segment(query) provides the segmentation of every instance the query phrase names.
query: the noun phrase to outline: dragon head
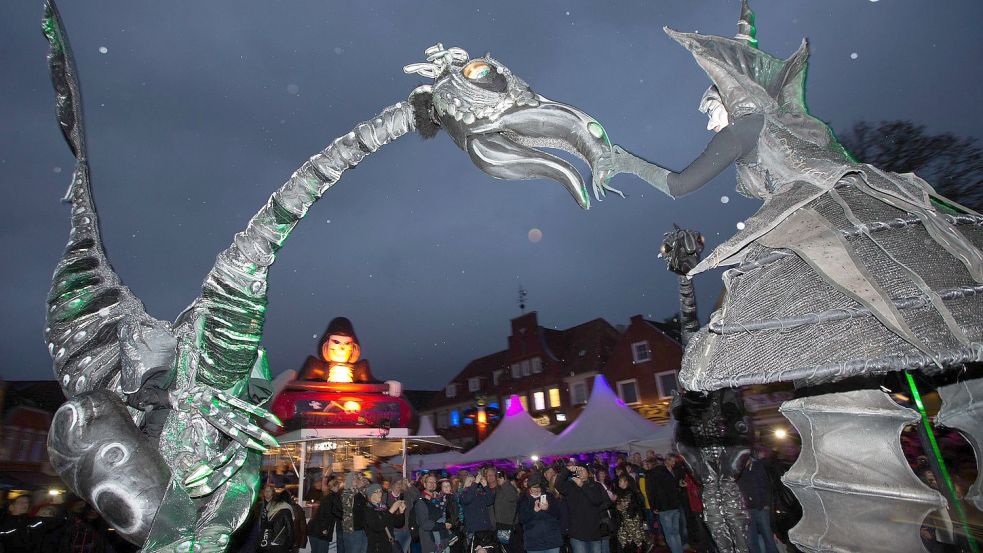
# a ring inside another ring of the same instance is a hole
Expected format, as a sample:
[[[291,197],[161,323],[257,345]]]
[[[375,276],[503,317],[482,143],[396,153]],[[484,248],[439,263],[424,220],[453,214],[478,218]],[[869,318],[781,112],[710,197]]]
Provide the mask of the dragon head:
[[[699,263],[704,246],[704,238],[698,231],[682,229],[674,223],[672,231],[666,233],[660,249],[659,257],[666,259],[669,270],[680,275],[685,275]]]
[[[410,98],[416,110],[417,127],[426,137],[428,125],[432,133],[439,127],[445,129],[459,147],[466,151],[479,169],[495,178],[515,180],[544,178],[559,181],[585,210],[590,206],[589,192],[582,176],[570,163],[540,149],[551,148],[566,151],[584,160],[591,168],[594,195],[600,200],[609,187],[595,169],[598,161],[613,148],[604,129],[595,119],[574,107],[550,100],[538,94],[500,62],[488,56],[470,59],[466,51],[458,48],[445,49],[440,43],[426,50],[427,62],[408,65],[403,69],[407,73],[415,73],[434,79],[434,84],[418,87]]]

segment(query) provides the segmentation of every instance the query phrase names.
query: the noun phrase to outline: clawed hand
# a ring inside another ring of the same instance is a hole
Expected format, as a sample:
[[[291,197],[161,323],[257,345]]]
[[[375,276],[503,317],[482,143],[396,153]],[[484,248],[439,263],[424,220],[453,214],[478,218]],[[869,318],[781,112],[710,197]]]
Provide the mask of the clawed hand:
[[[610,191],[615,193],[624,198],[625,196],[621,191],[610,186],[608,183],[616,174],[627,172],[625,165],[627,160],[626,157],[630,155],[618,145],[614,145],[612,148],[600,156],[593,165],[592,169],[593,173],[593,177],[592,181],[595,197],[599,200],[606,195],[606,191]]]
[[[171,405],[177,410],[201,416],[213,426],[233,440],[220,454],[190,471],[184,482],[190,497],[206,496],[227,480],[246,462],[247,448],[264,452],[270,447],[279,447],[278,443],[272,435],[250,421],[250,415],[261,418],[280,426],[282,422],[267,410],[208,386],[200,385],[170,393]]]

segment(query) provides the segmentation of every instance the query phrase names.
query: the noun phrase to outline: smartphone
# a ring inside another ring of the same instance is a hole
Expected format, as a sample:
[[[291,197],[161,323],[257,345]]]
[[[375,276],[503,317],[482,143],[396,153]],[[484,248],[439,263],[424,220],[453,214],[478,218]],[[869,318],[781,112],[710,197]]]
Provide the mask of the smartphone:
[[[547,503],[547,499],[545,494],[544,494],[539,497],[540,507],[545,507]]]
[[[402,492],[398,497],[397,499],[401,501],[404,501],[404,495]]]

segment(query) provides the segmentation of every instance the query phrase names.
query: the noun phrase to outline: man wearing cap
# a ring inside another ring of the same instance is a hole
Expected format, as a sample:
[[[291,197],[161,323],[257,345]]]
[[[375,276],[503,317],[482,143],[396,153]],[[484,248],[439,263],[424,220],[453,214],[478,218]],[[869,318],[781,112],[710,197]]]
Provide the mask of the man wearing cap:
[[[569,532],[571,547],[574,553],[604,553],[606,539],[601,536],[601,514],[612,504],[602,486],[590,478],[587,465],[580,464],[561,467],[556,479],[556,488],[566,499],[569,515]]]

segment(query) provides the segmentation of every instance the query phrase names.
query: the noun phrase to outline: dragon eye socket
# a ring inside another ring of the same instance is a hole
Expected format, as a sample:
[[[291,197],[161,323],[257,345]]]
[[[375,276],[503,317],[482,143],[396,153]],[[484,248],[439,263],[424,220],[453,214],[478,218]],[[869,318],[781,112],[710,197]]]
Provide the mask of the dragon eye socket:
[[[487,62],[476,60],[469,63],[462,69],[462,73],[467,79],[474,80],[480,79],[485,77],[492,71],[492,67]]]

